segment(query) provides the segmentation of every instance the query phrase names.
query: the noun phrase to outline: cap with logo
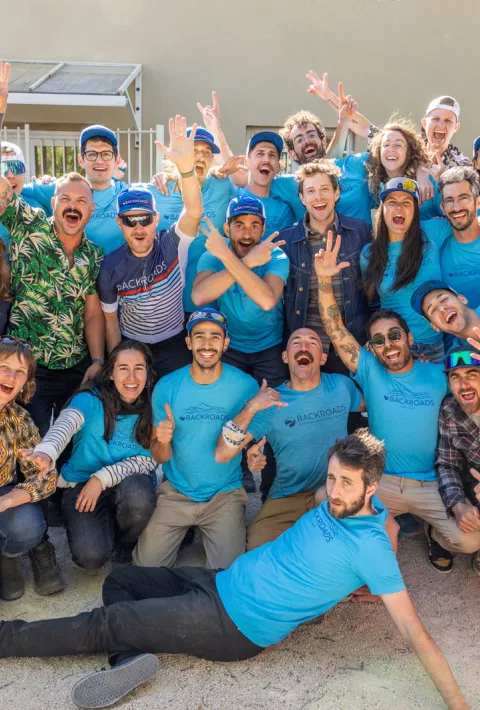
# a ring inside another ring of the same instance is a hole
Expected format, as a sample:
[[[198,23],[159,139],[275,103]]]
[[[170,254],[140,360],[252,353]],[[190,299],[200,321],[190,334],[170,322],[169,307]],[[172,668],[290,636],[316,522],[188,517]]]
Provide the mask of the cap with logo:
[[[473,146],[473,158],[476,158],[476,155],[478,151],[480,148],[480,136],[478,136],[475,140]]]
[[[452,293],[458,297],[458,292],[441,280],[429,280],[417,286],[411,297],[411,308],[420,315],[424,315],[422,307],[423,300],[431,291],[438,290],[444,290]]]
[[[157,212],[152,194],[147,189],[136,187],[130,187],[120,192],[117,198],[117,216],[133,210],[140,210],[146,213],[155,214]]]
[[[379,195],[380,200],[383,201],[387,195],[393,192],[404,192],[408,194],[418,201],[419,199],[418,187],[416,181],[410,178],[402,177],[397,177],[389,180],[384,186]]]
[[[112,143],[114,147],[118,149],[118,140],[116,134],[110,129],[104,126],[97,124],[86,127],[81,133],[80,136],[80,146],[83,147],[86,142],[94,138],[101,138],[106,139]]]
[[[453,97],[449,96],[442,96],[436,98],[432,100],[428,106],[425,116],[427,116],[432,111],[436,109],[443,109],[451,111],[455,114],[457,122],[459,121],[460,111],[460,105]]]
[[[464,346],[457,346],[448,351],[444,359],[444,372],[448,372],[456,369],[468,367],[468,368],[475,367],[480,367],[480,352],[478,355],[478,359],[472,356],[472,348],[467,348]]]
[[[213,154],[220,154],[220,149],[215,143],[213,134],[204,128],[199,126],[196,131],[194,142],[198,142],[196,141],[207,143],[210,147]],[[190,126],[187,130],[187,138],[191,135],[192,128]]]
[[[233,217],[245,214],[251,214],[260,217],[265,223],[266,219],[266,215],[263,203],[255,197],[243,196],[241,197],[233,198],[227,207],[226,218],[227,223]]]
[[[186,325],[187,333],[191,331],[193,327],[199,323],[207,321],[214,322],[223,328],[226,334],[228,334],[227,321],[226,316],[219,310],[209,307],[205,307],[192,313]]]
[[[273,143],[277,150],[280,157],[284,148],[284,144],[283,140],[279,134],[275,132],[271,131],[260,131],[251,137],[246,150],[248,156],[254,146],[261,142],[268,142]]]

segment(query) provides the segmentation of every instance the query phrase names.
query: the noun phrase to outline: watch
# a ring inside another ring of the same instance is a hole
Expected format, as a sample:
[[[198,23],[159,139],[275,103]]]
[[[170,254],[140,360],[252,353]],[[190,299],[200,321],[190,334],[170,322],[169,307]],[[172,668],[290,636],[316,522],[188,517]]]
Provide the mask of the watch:
[[[92,360],[92,364],[98,364],[102,366],[104,365],[104,359],[100,358],[93,358]]]

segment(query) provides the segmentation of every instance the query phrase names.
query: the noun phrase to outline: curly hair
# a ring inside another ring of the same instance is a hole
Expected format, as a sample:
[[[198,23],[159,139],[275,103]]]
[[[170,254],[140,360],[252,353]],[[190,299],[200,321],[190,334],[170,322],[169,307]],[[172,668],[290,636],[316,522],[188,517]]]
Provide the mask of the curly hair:
[[[283,139],[288,150],[295,150],[291,136],[293,129],[298,126],[305,126],[310,123],[314,126],[321,141],[326,140],[326,132],[320,119],[308,110],[301,110],[286,119],[283,127],[279,131],[279,133]]]
[[[339,180],[341,173],[340,169],[331,161],[324,159],[320,159],[301,165],[294,175],[298,183],[298,190],[299,194],[303,194],[303,189],[305,178],[319,174],[325,174],[329,179],[333,189],[335,190],[340,187]]]
[[[36,386],[35,382],[36,360],[29,345],[21,339],[8,335],[3,335],[0,340],[0,359],[8,360],[12,356],[16,356],[19,360],[24,362],[27,368],[27,379],[25,383],[16,398],[24,404],[28,404],[31,400],[35,392]]]
[[[375,201],[378,201],[381,185],[390,180],[381,160],[381,146],[383,137],[387,131],[397,131],[402,134],[407,144],[407,155],[405,164],[401,168],[402,176],[416,179],[417,170],[420,166],[429,164],[430,160],[423,141],[414,124],[410,120],[394,115],[374,137],[370,146],[370,157],[366,165],[368,177],[369,188],[373,193]]]

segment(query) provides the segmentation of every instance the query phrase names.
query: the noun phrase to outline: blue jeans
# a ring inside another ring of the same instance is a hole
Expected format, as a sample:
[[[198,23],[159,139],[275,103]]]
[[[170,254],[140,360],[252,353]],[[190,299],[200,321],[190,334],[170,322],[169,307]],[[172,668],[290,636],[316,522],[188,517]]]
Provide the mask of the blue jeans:
[[[0,553],[8,557],[16,557],[36,547],[42,539],[46,528],[46,524],[39,503],[26,503],[19,506],[8,509],[0,513]],[[0,488],[0,496],[8,494],[15,486],[11,484]]]
[[[78,566],[87,569],[98,569],[114,557],[116,551],[127,551],[130,555],[140,533],[148,522],[156,505],[156,496],[154,484],[150,476],[140,475],[125,478],[121,483],[102,492],[97,501],[95,508],[92,512],[80,512],[75,509],[76,501],[86,483],[80,483],[73,488],[64,489],[62,500],[62,512],[69,545],[73,560]]]
[[[420,355],[424,355],[427,359],[428,362],[437,364],[442,362],[444,357],[444,345],[443,340],[438,343],[427,344],[414,342],[411,346],[411,351],[414,358],[418,357]]]

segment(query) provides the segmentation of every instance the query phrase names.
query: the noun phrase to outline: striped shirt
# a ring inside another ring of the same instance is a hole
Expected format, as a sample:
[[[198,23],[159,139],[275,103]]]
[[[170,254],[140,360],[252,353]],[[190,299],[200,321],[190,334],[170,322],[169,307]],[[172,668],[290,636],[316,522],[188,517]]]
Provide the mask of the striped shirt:
[[[160,342],[176,335],[182,331],[184,323],[184,315],[182,300],[189,246],[193,239],[181,232],[177,223],[168,229],[157,233],[152,251],[145,258],[134,256],[126,243],[106,256],[102,263],[97,285],[103,311],[107,313],[118,312],[120,329],[122,336],[150,344]]]

